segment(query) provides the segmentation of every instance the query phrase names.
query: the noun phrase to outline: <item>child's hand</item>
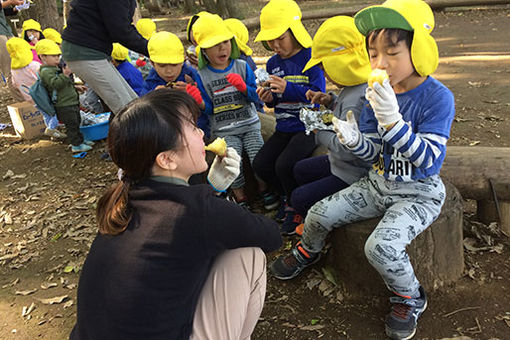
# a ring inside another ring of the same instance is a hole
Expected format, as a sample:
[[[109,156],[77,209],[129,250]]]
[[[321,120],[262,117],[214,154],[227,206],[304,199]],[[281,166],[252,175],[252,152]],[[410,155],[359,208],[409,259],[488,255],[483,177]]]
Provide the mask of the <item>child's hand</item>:
[[[283,78],[272,75],[270,75],[270,80],[269,80],[271,88],[271,92],[276,93],[284,93],[287,83],[288,82],[284,79]]]
[[[385,79],[382,85],[377,82],[373,84],[373,88],[367,87],[365,97],[369,102],[372,107],[375,116],[378,121],[379,125],[386,127],[398,122],[402,117],[399,111],[399,107],[394,90],[391,86],[389,80]]]
[[[256,92],[259,97],[263,102],[268,103],[272,103],[273,101],[273,96],[270,90],[267,90],[262,87],[258,87],[256,90]]]
[[[236,88],[239,92],[246,93],[247,87],[245,82],[239,74],[235,73],[231,73],[226,76],[227,81]]]
[[[175,83],[174,81],[172,88],[177,90],[186,91],[187,83],[182,81],[176,81]]]
[[[193,98],[201,109],[203,110],[205,107],[205,105],[199,89],[197,87],[190,84],[187,84],[185,88],[186,92],[191,96],[193,97]]]
[[[165,89],[167,87],[164,85],[159,85],[155,87],[155,90]]]
[[[341,120],[333,116],[332,124],[333,122],[334,129],[340,142],[348,147],[352,147],[358,144],[360,138],[360,134],[356,120],[352,111],[348,111],[346,117],[346,121]]]
[[[330,105],[332,100],[332,96],[328,94],[322,92],[318,92],[310,90],[308,90],[305,95],[308,100],[313,104],[319,104],[327,107],[328,106]]]
[[[83,93],[87,91],[87,87],[83,85],[74,85],[75,88],[79,93]]]

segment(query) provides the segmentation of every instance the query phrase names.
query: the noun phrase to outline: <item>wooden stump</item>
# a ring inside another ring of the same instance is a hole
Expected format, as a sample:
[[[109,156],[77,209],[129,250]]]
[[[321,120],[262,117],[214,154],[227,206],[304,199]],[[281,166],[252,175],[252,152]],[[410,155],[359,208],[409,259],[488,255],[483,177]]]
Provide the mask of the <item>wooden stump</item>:
[[[426,291],[432,291],[442,286],[455,281],[461,277],[464,269],[463,246],[463,217],[462,198],[458,190],[450,183],[445,180],[447,199],[437,220],[411,243],[407,250],[417,276]],[[364,247],[366,240],[381,219],[377,218],[360,222],[334,230],[331,236],[331,247],[326,259],[326,265],[337,281],[351,297],[357,297],[369,295],[386,296],[388,291],[380,275],[369,263],[364,254]]]
[[[497,205],[499,206],[499,214],[497,209],[496,202],[491,200],[477,200],[477,217],[479,221],[485,224],[489,224],[493,222],[497,222],[500,227],[501,231],[508,236],[510,236],[510,201],[498,201]]]

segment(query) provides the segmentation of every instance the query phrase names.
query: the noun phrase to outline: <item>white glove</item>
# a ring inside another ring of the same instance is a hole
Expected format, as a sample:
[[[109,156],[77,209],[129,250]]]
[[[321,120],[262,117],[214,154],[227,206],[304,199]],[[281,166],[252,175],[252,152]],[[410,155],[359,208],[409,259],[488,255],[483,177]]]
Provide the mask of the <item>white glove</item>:
[[[224,157],[216,156],[210,168],[209,173],[207,177],[209,183],[216,191],[221,192],[225,192],[236,178],[237,178],[240,172],[240,166],[241,158],[233,148],[227,147],[226,155]]]
[[[402,117],[399,111],[399,107],[394,90],[393,89],[390,84],[389,79],[385,79],[382,85],[377,82],[373,84],[373,88],[367,86],[365,97],[370,103],[374,112],[376,118],[379,124],[384,127],[398,122]]]
[[[341,120],[333,116],[332,124],[333,122],[334,129],[340,142],[348,147],[352,147],[358,144],[360,137],[360,132],[356,120],[352,111],[348,111],[346,117],[346,121]]]

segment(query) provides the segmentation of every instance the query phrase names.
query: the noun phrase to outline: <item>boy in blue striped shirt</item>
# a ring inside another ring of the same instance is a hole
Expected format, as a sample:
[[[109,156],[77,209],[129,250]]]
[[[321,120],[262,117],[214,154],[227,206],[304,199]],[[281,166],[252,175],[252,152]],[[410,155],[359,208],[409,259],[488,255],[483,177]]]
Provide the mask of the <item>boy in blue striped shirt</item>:
[[[392,309],[385,319],[386,334],[393,339],[411,339],[416,332],[417,320],[427,305],[426,293],[416,277],[405,248],[438,217],[445,198],[445,189],[439,174],[446,152],[446,144],[455,112],[453,94],[443,84],[429,76],[437,68],[438,60],[437,46],[430,33],[434,26],[434,17],[430,8],[423,0],[388,0],[381,5],[368,7],[355,15],[355,23],[361,33],[366,36],[371,67],[385,70],[390,78],[380,84],[376,83],[365,92],[368,103],[361,114],[359,128],[353,118],[337,122],[335,128],[339,140],[359,158],[373,162],[373,168],[369,175],[345,189],[315,204],[307,214],[301,242],[292,252],[277,259],[271,269],[277,278],[286,279],[294,277],[305,267],[317,261],[327,235],[331,230],[353,222],[379,216],[383,217],[365,244],[365,253],[369,261],[380,274],[387,286],[394,294],[390,299]]]

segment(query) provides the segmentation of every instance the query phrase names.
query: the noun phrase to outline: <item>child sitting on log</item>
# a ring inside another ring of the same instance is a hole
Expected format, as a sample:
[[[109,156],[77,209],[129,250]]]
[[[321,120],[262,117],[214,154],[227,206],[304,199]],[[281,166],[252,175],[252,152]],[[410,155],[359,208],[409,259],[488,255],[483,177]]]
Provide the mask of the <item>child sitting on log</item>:
[[[439,174],[446,152],[446,144],[455,112],[453,93],[430,75],[438,66],[438,50],[435,40],[430,34],[434,27],[434,16],[428,4],[421,0],[389,0],[381,5],[368,7],[356,14],[355,23],[360,32],[366,36],[368,52],[372,68],[385,70],[390,78],[367,88],[365,96],[369,103],[363,110],[358,125],[355,120],[337,121],[335,128],[339,141],[361,159],[373,162],[373,168],[366,177],[347,188],[320,201],[311,208],[306,218],[301,241],[291,252],[280,257],[271,265],[271,270],[278,279],[289,279],[295,277],[304,268],[317,261],[325,243],[326,236],[333,230],[354,222],[380,216],[381,220],[365,243],[365,253],[369,262],[380,274],[393,295],[390,299],[392,308],[385,320],[386,334],[393,339],[411,339],[416,332],[418,318],[427,306],[426,293],[416,277],[405,248],[438,217],[445,199],[445,188]]]

